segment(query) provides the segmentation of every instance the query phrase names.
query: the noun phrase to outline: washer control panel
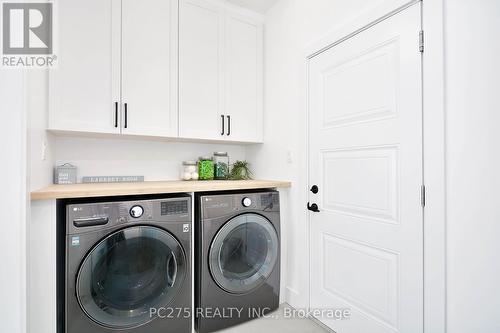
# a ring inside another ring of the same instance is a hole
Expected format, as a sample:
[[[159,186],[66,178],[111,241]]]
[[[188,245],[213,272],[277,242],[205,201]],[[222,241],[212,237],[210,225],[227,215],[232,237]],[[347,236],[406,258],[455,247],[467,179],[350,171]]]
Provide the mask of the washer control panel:
[[[279,192],[271,190],[261,192],[259,191],[249,191],[245,193],[211,194],[202,195],[197,197],[201,204],[201,213],[200,215],[201,219],[206,219],[219,218],[219,217],[240,212],[256,211],[267,212],[280,212],[279,197]]]
[[[172,223],[191,222],[191,198],[188,196],[179,196],[148,200],[120,201],[115,201],[91,203],[80,203],[70,204],[66,206],[67,234],[74,234],[86,232],[104,228],[110,228],[130,223],[134,224],[141,223]]]

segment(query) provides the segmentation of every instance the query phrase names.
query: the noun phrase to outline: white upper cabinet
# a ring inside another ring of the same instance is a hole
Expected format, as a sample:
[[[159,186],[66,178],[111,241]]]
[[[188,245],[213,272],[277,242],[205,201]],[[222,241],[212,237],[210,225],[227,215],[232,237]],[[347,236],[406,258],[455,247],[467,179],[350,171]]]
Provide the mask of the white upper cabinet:
[[[55,8],[57,17],[58,29],[58,66],[50,70],[50,97],[49,128],[59,130],[104,133],[120,133],[120,129],[115,108],[120,106],[120,0],[65,0],[59,2]]]
[[[177,1],[167,0],[122,0],[122,128],[122,134],[145,135],[167,137],[177,137],[177,5]]]
[[[228,13],[226,17],[225,32],[225,107],[226,121],[229,117],[228,126],[228,134],[230,140],[239,141],[262,141],[263,119],[263,43],[262,39],[263,33],[262,24],[240,15],[233,13]]]
[[[215,139],[220,140],[224,138],[222,132],[223,104],[223,63],[224,11],[220,8],[202,0],[181,0],[179,14],[179,136],[183,138],[208,139]]]
[[[262,132],[263,104],[262,100],[263,82],[262,74],[263,68],[262,60],[263,54],[263,34],[262,21],[254,16],[244,14],[229,8],[220,6],[209,0],[180,0],[179,61],[179,134],[181,138],[220,140],[240,142],[262,142]]]
[[[59,42],[58,66],[50,71],[50,96],[49,129],[55,130],[152,136],[177,137],[177,0],[84,0],[64,0],[58,4]]]
[[[50,70],[49,103],[49,129],[59,131],[88,132],[236,142],[262,142],[263,39],[262,16],[241,10],[222,1],[207,0],[65,0],[56,5],[58,40],[58,65]]]

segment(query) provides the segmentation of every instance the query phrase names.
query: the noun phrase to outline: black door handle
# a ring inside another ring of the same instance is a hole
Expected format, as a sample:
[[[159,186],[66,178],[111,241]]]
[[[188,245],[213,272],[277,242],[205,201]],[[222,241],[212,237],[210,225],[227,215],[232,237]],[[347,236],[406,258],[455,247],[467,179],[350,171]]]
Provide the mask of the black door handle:
[[[313,194],[317,194],[319,191],[319,189],[317,185],[313,185],[310,189],[310,190]]]
[[[310,204],[308,201],[307,205],[307,209],[314,212],[320,212],[320,211],[317,204],[316,203]]]
[[[228,122],[228,131],[227,135],[229,136],[231,132],[231,118],[228,114],[227,118]]]
[[[128,104],[126,103],[124,103],[124,128],[126,129],[128,126]]]
[[[224,115],[221,115],[222,128],[221,132],[221,136],[224,135],[225,130],[225,126],[224,123],[225,123],[224,119]]]

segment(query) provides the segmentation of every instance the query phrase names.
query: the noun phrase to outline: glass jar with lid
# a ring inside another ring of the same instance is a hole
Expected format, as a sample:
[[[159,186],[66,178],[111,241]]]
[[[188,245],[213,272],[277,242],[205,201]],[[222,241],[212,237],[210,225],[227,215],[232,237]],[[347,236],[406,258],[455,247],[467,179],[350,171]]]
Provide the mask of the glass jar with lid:
[[[198,174],[197,162],[195,161],[184,161],[182,164],[181,173],[180,171],[180,176],[182,180],[198,180],[199,175]]]
[[[214,178],[214,164],[212,158],[208,156],[203,156],[199,158],[198,165],[198,170],[199,180],[213,180]]]
[[[220,180],[224,180],[228,179],[229,173],[229,157],[227,152],[214,152],[213,163],[214,161],[214,179]]]

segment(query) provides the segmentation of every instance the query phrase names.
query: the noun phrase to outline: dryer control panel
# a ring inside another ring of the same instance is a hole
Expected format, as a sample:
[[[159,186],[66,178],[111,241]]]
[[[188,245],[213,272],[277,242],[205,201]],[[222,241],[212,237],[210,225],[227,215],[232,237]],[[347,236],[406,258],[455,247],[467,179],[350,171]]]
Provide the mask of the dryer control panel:
[[[275,191],[264,192],[229,194],[225,195],[223,194],[202,196],[201,198],[202,218],[206,219],[247,211],[258,211],[279,212],[279,192]]]

